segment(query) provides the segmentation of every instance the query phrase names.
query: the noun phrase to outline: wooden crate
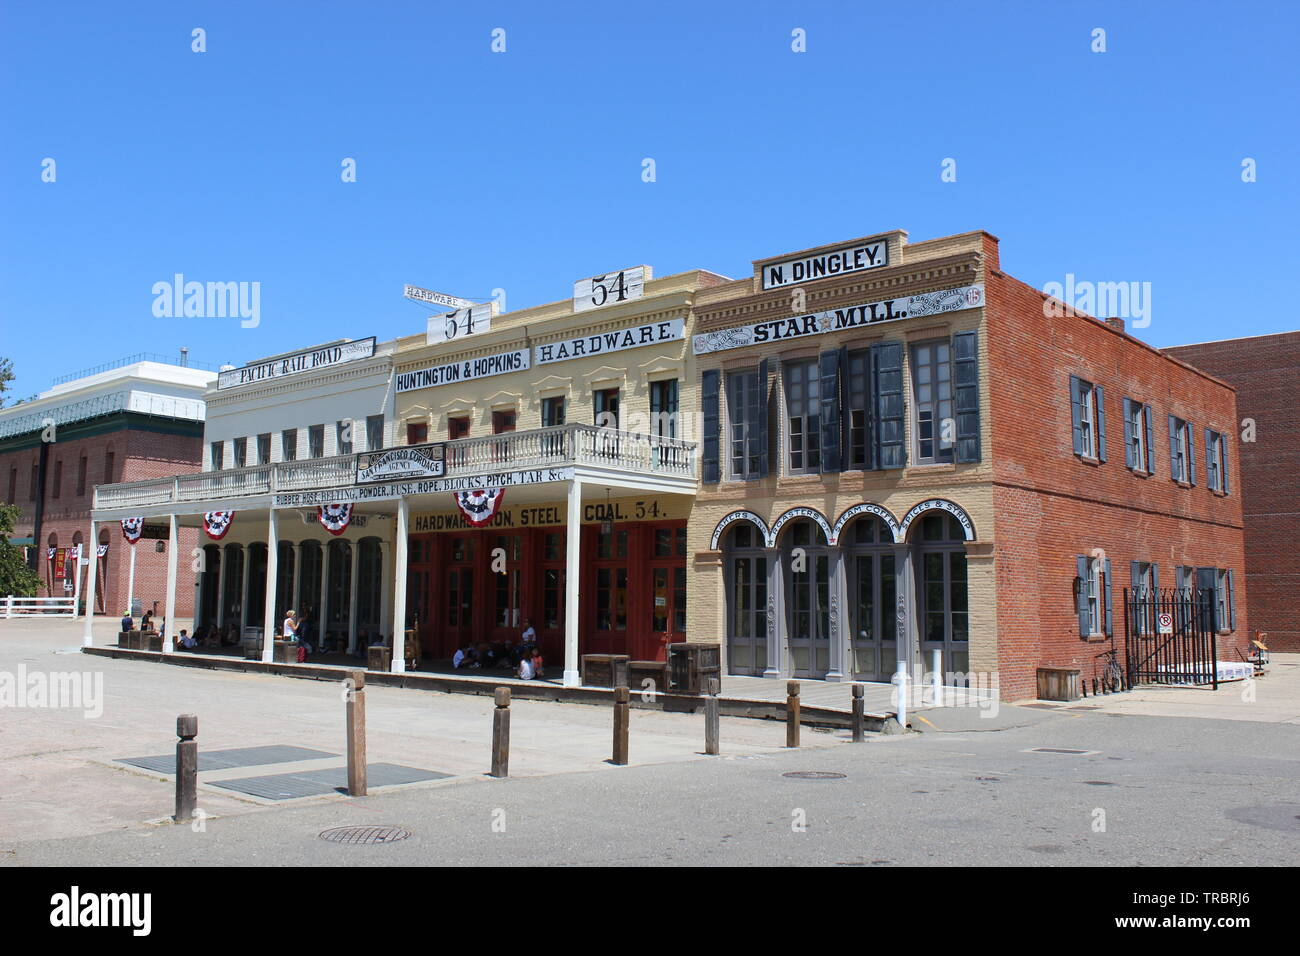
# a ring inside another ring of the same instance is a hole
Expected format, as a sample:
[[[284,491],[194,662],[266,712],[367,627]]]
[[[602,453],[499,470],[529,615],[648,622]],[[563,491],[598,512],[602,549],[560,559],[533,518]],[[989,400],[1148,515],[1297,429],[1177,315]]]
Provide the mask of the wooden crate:
[[[277,663],[298,663],[298,650],[300,645],[295,642],[289,641],[275,640],[273,649],[274,661]]]
[[[645,690],[652,690],[657,693],[665,692],[668,688],[667,669],[667,662],[651,661],[629,661],[627,671],[629,688],[635,693],[639,693]],[[644,683],[646,679],[654,682],[647,687]]]
[[[386,672],[391,670],[392,649],[386,645],[371,645],[368,649],[368,659],[367,668],[372,671]]]
[[[581,657],[581,682],[584,686],[597,687],[607,687],[628,686],[628,663],[630,659],[628,655],[612,655],[594,654]]]
[[[668,689],[675,693],[699,694],[704,693],[709,678],[717,679],[721,688],[721,648],[719,643],[691,642],[668,644]]]
[[[1037,671],[1037,699],[1056,701],[1073,701],[1081,699],[1080,688],[1080,670],[1075,668],[1039,667]]]
[[[142,632],[140,649],[150,651],[161,652],[163,644],[162,636],[157,632]]]

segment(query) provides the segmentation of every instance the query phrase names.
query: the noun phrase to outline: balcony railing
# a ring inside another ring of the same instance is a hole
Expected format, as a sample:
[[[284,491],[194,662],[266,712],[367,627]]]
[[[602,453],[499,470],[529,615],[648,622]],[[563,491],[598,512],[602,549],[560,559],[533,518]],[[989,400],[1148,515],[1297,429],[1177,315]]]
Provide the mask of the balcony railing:
[[[579,465],[684,478],[694,478],[694,442],[579,424],[455,440],[446,443],[446,477]],[[356,454],[277,463],[246,468],[203,472],[95,487],[94,508],[114,509],[163,504],[239,498],[285,491],[320,490],[353,485],[356,477]]]

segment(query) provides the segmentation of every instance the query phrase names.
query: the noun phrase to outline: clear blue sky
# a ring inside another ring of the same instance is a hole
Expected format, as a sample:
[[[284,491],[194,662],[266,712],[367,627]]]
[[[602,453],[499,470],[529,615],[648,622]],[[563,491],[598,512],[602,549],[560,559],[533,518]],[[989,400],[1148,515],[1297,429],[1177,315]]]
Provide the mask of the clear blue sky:
[[[1152,324],[1138,334],[1159,346],[1300,328],[1298,4],[1291,2],[868,2],[583,4],[559,3],[240,2],[4,3],[0,23],[0,354],[15,361],[15,398],[49,387],[51,378],[137,351],[172,352],[187,344],[196,360],[233,363],[333,338],[408,334],[422,329],[427,311],[400,298],[404,281],[471,298],[504,287],[510,309],[568,297],[575,278],[645,262],[660,276],[698,266],[741,277],[753,258],[899,227],[916,240],[983,228],[1000,237],[1003,269],[1038,287],[1072,273],[1084,280],[1152,282]],[[152,286],[180,271],[188,280],[261,282],[261,326],[244,330],[234,318],[154,318]],[[207,30],[207,53],[191,53],[192,28]],[[1258,182],[1241,182],[1242,158],[1258,161]],[[807,30],[807,53],[790,52],[792,29]],[[507,53],[491,53],[491,30],[505,28]],[[357,160],[357,183],[340,181],[343,158]],[[1107,53],[1090,52],[1094,27],[1106,29]],[[940,182],[940,163],[955,158],[957,182]],[[657,182],[641,182],[642,158],[656,160]],[[57,182],[41,182],[43,158],[56,159]]]

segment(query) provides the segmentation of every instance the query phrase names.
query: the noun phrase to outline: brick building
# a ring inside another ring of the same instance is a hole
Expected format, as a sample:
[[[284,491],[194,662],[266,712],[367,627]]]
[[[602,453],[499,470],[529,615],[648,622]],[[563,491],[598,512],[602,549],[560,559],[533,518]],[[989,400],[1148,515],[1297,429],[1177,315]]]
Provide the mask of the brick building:
[[[22,510],[11,540],[27,549],[28,564],[41,575],[41,596],[80,596],[88,575],[69,554],[78,545],[88,559],[92,499],[96,485],[136,481],[198,470],[202,457],[203,391],[215,373],[156,361],[132,361],[61,382],[31,401],[0,410],[0,495]],[[117,615],[127,607],[132,547],[114,527],[102,526],[97,531],[95,612]],[[135,595],[145,608],[162,613],[166,578],[165,529],[146,525],[144,538],[135,545]],[[193,587],[178,589],[177,615],[189,616],[193,606]],[[192,531],[179,542],[186,556],[196,543]]]
[[[901,662],[920,675],[940,652],[942,673],[997,673],[1004,699],[1034,697],[1037,667],[1077,667],[1086,681],[1100,675],[1110,651],[1125,661],[1123,587],[1198,586],[1215,597],[1220,659],[1233,660],[1246,631],[1245,601],[1233,582],[1243,563],[1241,500],[1222,465],[1236,417],[1232,388],[1125,334],[1121,327],[1074,312],[1000,270],[997,239],[982,231],[912,244],[897,231],[755,261],[753,276],[698,292],[694,348],[703,406],[702,482],[690,520],[691,583],[688,615],[701,635],[722,635],[729,672],[834,679],[887,680]],[[1203,428],[1213,436],[1213,447],[1198,453]]]
[[[1233,385],[1237,391],[1239,417],[1235,447],[1239,450],[1238,483],[1242,490],[1245,531],[1245,578],[1251,606],[1251,628],[1266,633],[1270,650],[1300,652],[1300,624],[1296,623],[1300,600],[1300,553],[1295,546],[1300,537],[1300,414],[1297,410],[1295,390],[1300,383],[1300,331],[1166,348],[1165,353],[1189,363]]]

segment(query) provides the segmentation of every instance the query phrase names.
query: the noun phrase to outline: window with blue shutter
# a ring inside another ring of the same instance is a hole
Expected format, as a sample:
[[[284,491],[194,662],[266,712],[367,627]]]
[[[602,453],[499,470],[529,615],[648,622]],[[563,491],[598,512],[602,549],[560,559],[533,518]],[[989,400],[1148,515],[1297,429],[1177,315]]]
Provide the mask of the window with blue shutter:
[[[1146,441],[1146,470],[1149,475],[1154,474],[1156,470],[1155,459],[1155,447],[1153,437],[1153,412],[1150,405],[1143,405],[1143,413]]]
[[[1088,601],[1089,562],[1086,556],[1078,555],[1076,559],[1076,600],[1079,632],[1080,636],[1085,638],[1090,635],[1090,627]]]
[[[702,475],[701,480],[705,483],[718,483],[720,479],[720,371],[716,369],[703,370],[701,381],[701,392],[703,427],[702,454]]]
[[[1113,631],[1112,581],[1111,562],[1109,558],[1107,558],[1104,565],[1105,581],[1104,597],[1105,609],[1105,634],[1112,635]]]
[[[959,463],[971,463],[980,461],[980,423],[977,331],[957,332],[953,337],[952,344],[954,359],[954,409],[956,417],[956,439],[955,460]]]
[[[1185,439],[1187,456],[1188,480],[1190,484],[1194,486],[1197,482],[1196,463],[1196,457],[1194,437],[1194,428],[1190,422],[1186,422],[1183,426],[1185,434]]]
[[[901,343],[883,342],[872,345],[872,361],[876,403],[876,460],[880,469],[895,469],[904,467],[907,459],[904,438],[905,400],[903,386],[903,348]]]
[[[1135,423],[1135,414],[1134,410],[1137,404],[1125,396],[1123,403],[1125,461],[1127,467],[1131,469],[1138,468],[1139,452],[1137,436],[1141,428]]]
[[[756,426],[751,441],[749,452],[752,457],[757,450],[758,468],[758,477],[766,477],[769,473],[769,417],[768,413],[769,399],[768,383],[769,377],[769,360],[765,358],[759,364],[758,372],[755,422]]]
[[[820,359],[820,382],[821,471],[825,473],[842,471],[840,409],[842,405],[840,375],[840,361],[841,353],[838,349],[822,352]]]
[[[1104,397],[1104,390],[1102,386],[1094,385],[1093,390],[1097,420],[1097,442],[1096,457],[1101,462],[1106,462],[1106,423]]]
[[[1233,571],[1229,568],[1226,573],[1227,577],[1229,630],[1236,631],[1235,614],[1235,593],[1233,579]]]
[[[1083,382],[1076,376],[1070,375],[1070,387],[1072,422],[1072,445],[1074,455],[1085,455],[1083,389]]]

